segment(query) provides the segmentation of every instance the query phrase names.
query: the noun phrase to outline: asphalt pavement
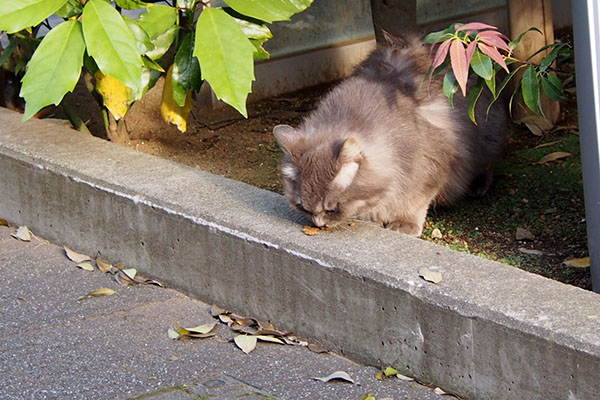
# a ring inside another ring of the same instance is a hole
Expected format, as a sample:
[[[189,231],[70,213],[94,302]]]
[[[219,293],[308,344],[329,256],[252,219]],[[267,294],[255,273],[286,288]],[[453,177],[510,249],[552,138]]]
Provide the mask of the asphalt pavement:
[[[68,259],[63,248],[35,236],[28,243],[15,238],[16,227],[0,226],[0,388],[0,399],[249,399],[306,399],[359,400],[372,393],[370,400],[401,399],[438,400],[442,398],[433,388],[395,377],[382,380],[375,378],[380,369],[358,364],[336,354],[311,352],[303,338],[296,338],[300,345],[282,344],[259,341],[254,350],[246,354],[232,341],[239,333],[211,313],[211,306],[170,289],[149,284],[126,285],[122,276],[100,271],[93,260],[90,271],[76,267],[76,263]],[[214,337],[170,339],[168,328],[191,327],[215,323]],[[315,380],[339,371],[346,373],[356,383],[340,380],[325,382]],[[100,289],[110,289],[114,294],[96,297],[88,295]],[[292,334],[288,342],[296,341]],[[133,277],[140,282],[144,277]],[[120,283],[114,277],[121,276]]]

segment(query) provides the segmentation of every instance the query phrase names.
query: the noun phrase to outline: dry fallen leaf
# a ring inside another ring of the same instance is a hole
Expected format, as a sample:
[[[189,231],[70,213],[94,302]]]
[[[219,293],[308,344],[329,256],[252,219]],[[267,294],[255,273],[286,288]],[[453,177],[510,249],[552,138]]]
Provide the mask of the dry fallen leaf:
[[[557,141],[553,141],[545,143],[540,144],[534,147],[533,149],[537,149],[550,146],[561,142],[558,139]]]
[[[435,393],[439,395],[446,395],[447,393],[445,391],[438,387],[437,386],[434,390],[434,394]]]
[[[112,295],[116,293],[113,289],[107,288],[101,288],[86,294],[89,296],[96,297],[107,296]]]
[[[168,334],[169,339],[175,340],[176,339],[180,338],[181,335],[178,332],[171,328],[168,328],[167,334]]]
[[[211,315],[214,317],[216,317],[220,315],[221,314],[227,314],[227,311],[215,305],[214,304],[211,308]]]
[[[126,276],[132,280],[134,280],[137,273],[137,270],[133,268],[128,268],[130,269],[125,269],[121,270]]]
[[[320,229],[316,227],[310,226],[306,225],[308,226],[304,226],[302,230],[303,232],[304,233],[309,236],[314,236],[318,234]]]
[[[286,343],[280,339],[274,336],[268,335],[256,335],[255,337],[259,340],[261,341],[275,343],[284,345]]]
[[[555,152],[548,154],[540,159],[536,164],[543,164],[561,159],[571,156],[572,154],[567,152],[563,152],[559,151],[560,152]]]
[[[123,286],[136,285],[137,283],[136,281],[132,279],[126,274],[122,271],[123,270],[117,272],[114,276],[115,281]]]
[[[232,322],[233,324],[233,319],[226,314],[221,314],[217,317],[219,317],[220,321],[228,325],[230,325]]]
[[[84,261],[77,264],[75,266],[79,268],[88,271],[94,271],[94,266],[88,261]]]
[[[521,241],[534,240],[535,236],[528,230],[520,227],[518,227],[515,236],[516,240]]]
[[[328,349],[325,348],[314,344],[308,344],[308,349],[313,352],[316,353],[321,354],[319,353],[324,353],[328,352]]]
[[[203,333],[192,331],[190,331],[185,328],[180,327],[177,331],[177,332],[180,336],[178,337],[186,337],[195,339],[200,338],[208,338],[213,337],[217,334],[211,332]]]
[[[2,218],[0,218],[0,226],[8,226],[8,223],[6,219]]]
[[[114,295],[116,293],[114,290],[107,288],[101,288],[94,291],[90,292],[85,295],[78,298],[77,300],[81,300],[86,298],[87,297],[98,297]]]
[[[540,256],[545,254],[544,253],[544,252],[537,250],[533,249],[529,249],[521,247],[517,249],[524,254]]]
[[[257,342],[257,337],[255,336],[243,335],[239,335],[234,338],[235,343],[243,352],[247,354],[254,350],[256,346]]]
[[[586,257],[582,258],[578,258],[568,259],[563,262],[563,264],[571,267],[580,268],[586,268],[590,267],[590,257]]]
[[[11,234],[11,236],[19,240],[28,242],[31,241],[31,232],[28,228],[27,226],[20,226],[17,230],[15,234]]]
[[[217,324],[217,322],[211,322],[194,327],[190,328],[185,328],[187,331],[195,333],[206,334],[210,332],[214,329]]]
[[[443,237],[442,233],[441,233],[440,229],[436,228],[431,232],[431,237],[435,239],[442,239]]]
[[[395,375],[399,373],[399,371],[394,368],[390,366],[389,366],[387,367],[386,367],[384,371],[383,370],[385,376],[388,377]]]
[[[365,395],[360,399],[363,400],[376,400],[376,397],[371,393]]]
[[[65,252],[67,257],[68,258],[76,263],[81,263],[85,261],[90,261],[91,259],[89,256],[78,253],[66,247],[64,247]]]
[[[525,123],[525,125],[533,135],[538,136],[543,136],[543,132],[541,128],[535,124],[531,123]]]
[[[96,257],[96,262],[98,267],[101,272],[114,274],[118,271],[113,265],[103,261],[101,259],[97,258]]]
[[[337,371],[325,377],[312,377],[312,379],[318,380],[322,382],[329,382],[333,380],[340,380],[348,382],[353,384],[357,383],[351,378],[347,372],[341,371]]]
[[[439,283],[442,279],[442,275],[441,273],[437,271],[433,271],[426,267],[422,267],[419,271],[419,276],[423,278],[425,280],[429,282],[431,282],[435,284]]]
[[[410,377],[399,373],[395,375],[397,376],[396,377],[403,381],[412,381],[416,380],[412,377]]]
[[[163,288],[164,288],[164,285],[160,282],[155,280],[147,279],[143,281],[144,284],[157,286]]]

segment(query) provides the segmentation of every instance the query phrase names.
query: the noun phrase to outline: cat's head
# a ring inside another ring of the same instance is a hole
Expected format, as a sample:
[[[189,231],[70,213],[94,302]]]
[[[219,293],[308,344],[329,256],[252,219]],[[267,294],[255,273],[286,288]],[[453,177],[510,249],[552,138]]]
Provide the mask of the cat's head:
[[[284,179],[285,195],[292,206],[306,214],[316,226],[335,226],[344,220],[353,216],[360,204],[360,200],[354,198],[351,189],[354,185],[364,157],[360,144],[355,138],[341,139],[337,141],[329,141],[315,142],[305,135],[301,130],[297,130],[287,125],[278,125],[273,130],[274,136],[285,154],[281,164],[281,171]]]

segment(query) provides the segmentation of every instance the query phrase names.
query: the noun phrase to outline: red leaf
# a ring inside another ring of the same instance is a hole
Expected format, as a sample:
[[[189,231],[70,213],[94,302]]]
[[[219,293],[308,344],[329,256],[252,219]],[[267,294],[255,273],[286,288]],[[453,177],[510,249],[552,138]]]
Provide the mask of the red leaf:
[[[439,66],[443,63],[446,58],[451,42],[451,41],[448,40],[441,43],[433,59],[431,68],[432,72]]]
[[[434,73],[435,69],[443,63],[446,58],[451,41],[448,40],[441,43],[438,48],[436,53],[433,59],[429,75],[427,81],[429,85]]]
[[[494,31],[488,30],[485,31],[479,32],[479,35],[488,36],[495,36],[500,38],[507,42],[511,39],[504,34],[498,31]]]
[[[503,69],[504,68],[508,73],[509,71],[503,58],[496,48],[492,47],[480,42],[478,45],[480,51],[485,54],[487,55],[500,65]]]
[[[450,49],[450,54],[452,70],[464,96],[466,96],[466,87],[468,75],[469,65],[467,62],[467,54],[465,48],[463,44],[460,40],[453,40]]]
[[[472,22],[474,23],[468,23],[457,28],[456,27],[456,32],[458,32],[464,30],[477,30],[490,29],[494,29],[494,30],[498,29],[497,27],[482,23],[476,22]]]
[[[490,46],[493,46],[503,50],[510,54],[511,50],[509,46],[500,36],[491,34],[489,33],[497,33],[495,32],[486,31],[484,32],[480,32],[477,37],[481,40],[480,41]]]
[[[469,65],[476,48],[476,41],[471,41],[473,42],[470,42],[466,49],[467,65]]]

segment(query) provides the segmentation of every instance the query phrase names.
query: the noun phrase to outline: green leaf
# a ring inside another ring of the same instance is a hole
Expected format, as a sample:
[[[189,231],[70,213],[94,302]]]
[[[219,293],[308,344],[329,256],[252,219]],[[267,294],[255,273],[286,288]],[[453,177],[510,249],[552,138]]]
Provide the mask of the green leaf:
[[[268,39],[249,39],[251,44],[253,45],[255,49],[254,54],[253,56],[255,60],[269,59],[270,57],[270,53],[268,53],[264,48],[263,46],[264,42]]]
[[[188,9],[192,10],[194,5],[195,4],[197,0],[177,0],[176,4],[178,8],[184,9]]]
[[[184,106],[188,90],[199,90],[202,82],[199,65],[197,58],[193,56],[193,38],[192,33],[188,33],[183,39],[180,45],[174,60],[172,76],[173,98],[180,107]]]
[[[45,19],[54,13],[64,5],[69,0],[2,0],[0,3],[0,31],[7,31],[7,33],[14,33],[26,28],[38,25]]]
[[[550,99],[554,100],[559,101],[564,99],[564,95],[562,83],[560,79],[554,74],[547,73],[541,76],[541,87],[544,92]]]
[[[139,97],[140,98],[149,90],[153,88],[159,79],[163,75],[160,71],[144,67],[142,70],[142,91]]]
[[[489,89],[493,96],[496,97],[496,72],[497,72],[494,68],[492,76],[490,79],[485,80],[486,85]]]
[[[83,57],[85,50],[85,44],[80,21],[68,21],[58,25],[45,36],[29,62],[27,72],[22,81],[22,88],[20,94],[26,101],[26,106],[23,118],[23,122],[30,118],[42,108],[51,104],[59,104],[66,93],[73,90],[79,78],[83,62]]]
[[[149,37],[145,30],[139,25],[135,19],[130,18],[126,16],[121,16],[133,34],[136,40],[136,45],[138,49],[141,54],[146,54],[151,51],[155,48],[154,44],[151,42]]]
[[[538,114],[539,88],[539,84],[536,71],[534,66],[530,65],[525,71],[521,79],[521,91],[525,105],[532,111],[536,114]]]
[[[239,13],[265,21],[270,23],[274,21],[289,20],[291,16],[306,9],[306,8],[312,4],[313,0],[227,0],[227,4]]]
[[[243,15],[237,12],[233,9],[229,7],[226,7],[222,9],[232,17],[240,26],[242,30],[247,37],[251,39],[269,39],[273,37],[272,33],[268,27],[263,21]]]
[[[5,48],[0,56],[0,69],[4,63],[10,58],[14,50],[21,40],[19,37],[14,36],[7,47]]]
[[[145,8],[149,6],[148,4],[142,1],[138,0],[115,0],[116,4],[121,7],[125,9],[134,9]]]
[[[471,66],[474,72],[486,81],[492,78],[494,69],[493,70],[492,61],[490,57],[482,53],[477,49],[474,53],[471,59]]]
[[[541,34],[543,33],[537,28],[533,27],[532,27],[527,30],[519,35],[514,41],[509,42],[509,48],[512,50],[514,50],[520,43],[522,39],[525,35],[526,34],[531,31],[535,31]]]
[[[204,8],[197,22],[194,50],[193,54],[198,58],[204,79],[208,81],[218,98],[233,106],[243,115],[247,118],[246,99],[251,90],[251,86],[254,79],[254,73],[253,56],[255,49],[234,19],[220,9],[214,8]]]
[[[88,0],[84,8],[82,19],[83,29],[88,52],[93,58],[104,75],[109,75],[131,88],[135,98],[141,91],[141,76],[142,62],[140,53],[136,45],[135,37],[119,13],[108,3],[101,0]]]
[[[138,23],[147,33],[151,41],[153,41],[159,36],[168,30],[177,23],[177,12],[176,8],[165,5],[153,5],[149,7],[147,12],[141,14],[139,18]]]
[[[150,40],[154,46],[154,49],[146,53],[147,56],[154,60],[155,60],[161,57],[168,51],[176,36],[179,29],[178,25],[173,25],[165,31],[154,38]]]
[[[93,76],[99,69],[96,63],[93,58],[90,57],[86,52],[84,56],[84,66]]]
[[[454,108],[453,103],[453,98],[459,87],[458,83],[452,71],[448,71],[445,75],[443,81],[443,92],[446,96],[452,108]]]
[[[457,24],[452,24],[451,26],[443,30],[438,31],[430,33],[423,39],[424,43],[428,44],[432,44],[440,41],[443,40],[451,38],[455,32],[455,25]]]
[[[54,13],[62,18],[67,19],[77,15],[81,14],[82,10],[82,6],[80,2],[76,0],[68,0],[62,7]]]
[[[490,103],[487,108],[486,115],[490,113],[489,112],[492,106],[500,97],[500,95],[507,85],[509,81],[513,78],[518,71],[527,66],[525,65],[527,64],[523,64],[513,70],[509,75],[504,78],[498,87],[494,98]],[[512,100],[509,104],[509,108],[511,106]]]
[[[266,59],[270,58],[270,54],[264,49],[263,44],[269,39],[273,37],[272,33],[268,27],[263,21],[243,15],[228,7],[223,8],[224,11],[235,19],[244,33],[250,40],[255,49],[254,56],[254,60],[262,59]]]
[[[475,117],[475,107],[478,100],[483,90],[483,85],[484,81],[482,78],[478,77],[476,84],[470,89],[467,98],[468,114],[473,123],[477,124]]]
[[[556,44],[556,45],[550,53],[544,58],[542,60],[540,64],[540,71],[544,71],[548,69],[553,62],[557,59],[561,52],[562,48],[563,47],[567,45],[563,43],[559,43],[561,44]]]
[[[164,68],[159,64],[155,61],[144,55],[143,57],[142,55],[142,61],[145,67],[149,69],[154,70],[161,72],[165,72]]]

